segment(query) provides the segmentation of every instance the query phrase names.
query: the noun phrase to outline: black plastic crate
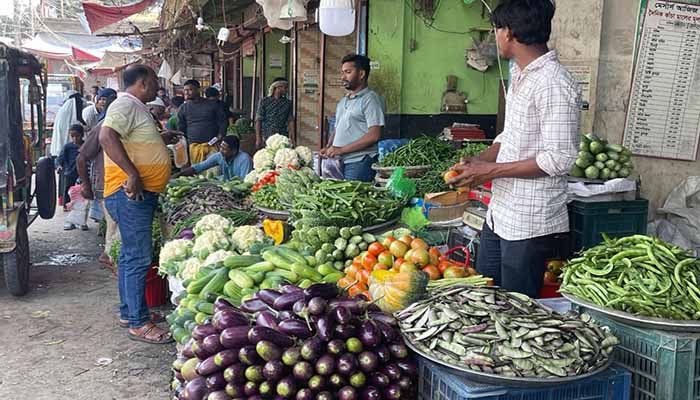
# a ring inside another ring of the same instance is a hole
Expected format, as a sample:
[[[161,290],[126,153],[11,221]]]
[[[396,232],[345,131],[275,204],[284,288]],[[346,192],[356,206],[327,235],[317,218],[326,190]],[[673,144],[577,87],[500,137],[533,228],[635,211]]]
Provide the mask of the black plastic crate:
[[[648,206],[648,200],[644,199],[629,201],[593,202],[572,201],[568,206],[569,214],[572,252],[595,246],[603,241],[602,232],[611,237],[622,237],[637,234],[646,234]]]

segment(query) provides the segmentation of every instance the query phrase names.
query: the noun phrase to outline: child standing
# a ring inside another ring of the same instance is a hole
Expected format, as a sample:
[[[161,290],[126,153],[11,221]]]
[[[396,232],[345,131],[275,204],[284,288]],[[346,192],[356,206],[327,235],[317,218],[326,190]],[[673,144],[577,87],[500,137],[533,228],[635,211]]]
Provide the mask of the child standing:
[[[64,211],[68,211],[66,204],[70,202],[69,189],[76,184],[78,177],[76,163],[80,147],[83,143],[84,130],[82,125],[78,124],[74,124],[69,128],[70,141],[63,147],[57,160],[58,168],[58,172],[64,174],[65,186],[63,195],[64,201]],[[66,223],[63,228],[67,230],[75,229],[75,225]],[[81,229],[87,230],[87,225],[81,225]]]

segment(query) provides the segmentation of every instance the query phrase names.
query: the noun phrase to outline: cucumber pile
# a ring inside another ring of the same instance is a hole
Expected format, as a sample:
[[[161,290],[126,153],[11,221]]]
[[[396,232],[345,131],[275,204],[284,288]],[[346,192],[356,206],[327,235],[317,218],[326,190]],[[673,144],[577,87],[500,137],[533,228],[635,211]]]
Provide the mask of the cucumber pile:
[[[611,144],[590,134],[581,137],[580,149],[578,157],[570,173],[572,177],[607,181],[611,179],[629,177],[633,169],[633,165],[631,159],[631,153],[628,149],[616,144]]]

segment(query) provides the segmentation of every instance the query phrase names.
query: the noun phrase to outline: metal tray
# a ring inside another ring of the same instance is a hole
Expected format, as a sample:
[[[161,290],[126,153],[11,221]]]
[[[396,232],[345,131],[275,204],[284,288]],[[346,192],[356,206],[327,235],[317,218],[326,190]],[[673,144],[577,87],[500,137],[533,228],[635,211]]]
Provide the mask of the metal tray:
[[[258,206],[254,206],[255,210],[256,209],[266,216],[266,217],[277,220],[286,220],[290,217],[290,213],[289,211],[277,210],[270,209]]]
[[[465,378],[478,383],[500,386],[527,388],[537,388],[550,386],[567,384],[592,377],[597,374],[606,370],[612,362],[612,358],[608,357],[608,361],[596,370],[580,375],[562,378],[557,378],[553,377],[543,378],[507,377],[475,371],[450,364],[423,352],[415,347],[406,336],[402,333],[404,340],[408,347],[421,356],[441,366],[445,367],[454,373]]]
[[[606,308],[566,293],[561,293],[564,297],[573,303],[598,312],[614,320],[630,325],[642,328],[659,330],[664,331],[668,331],[694,333],[700,333],[700,321],[673,320],[660,318],[640,316],[632,314],[627,312]]]
[[[363,228],[363,232],[370,233],[377,233],[382,232],[387,229],[393,226],[398,222],[400,217],[396,217],[388,221],[378,224],[370,226],[364,227]]]

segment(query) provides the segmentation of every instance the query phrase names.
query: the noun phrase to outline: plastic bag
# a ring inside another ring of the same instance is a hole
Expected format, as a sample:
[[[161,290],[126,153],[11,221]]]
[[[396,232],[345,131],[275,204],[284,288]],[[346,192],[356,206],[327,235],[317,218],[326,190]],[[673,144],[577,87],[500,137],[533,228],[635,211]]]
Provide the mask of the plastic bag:
[[[378,156],[379,154],[378,160],[381,162],[386,155],[394,151],[400,147],[408,143],[408,139],[387,139],[379,142],[378,145]]]
[[[403,209],[401,214],[400,223],[408,227],[411,231],[416,232],[422,231],[424,228],[430,224],[430,221],[424,214],[421,206],[416,206],[412,207],[407,207]]]
[[[173,146],[174,159],[174,163],[177,168],[182,168],[187,165],[188,161],[188,149],[186,137],[182,136],[178,142]]]
[[[403,167],[397,167],[394,171],[387,182],[387,187],[392,193],[395,197],[411,198],[415,195],[416,191],[416,185],[414,181],[409,178],[403,177],[405,170]]]
[[[81,193],[81,185],[74,185],[69,190],[69,195],[71,199],[69,206],[71,210],[64,221],[76,225],[82,225],[86,224],[91,202],[83,197]]]
[[[322,168],[322,177],[327,178],[342,180],[344,179],[343,166],[341,161],[337,159],[323,159],[321,164]]]

